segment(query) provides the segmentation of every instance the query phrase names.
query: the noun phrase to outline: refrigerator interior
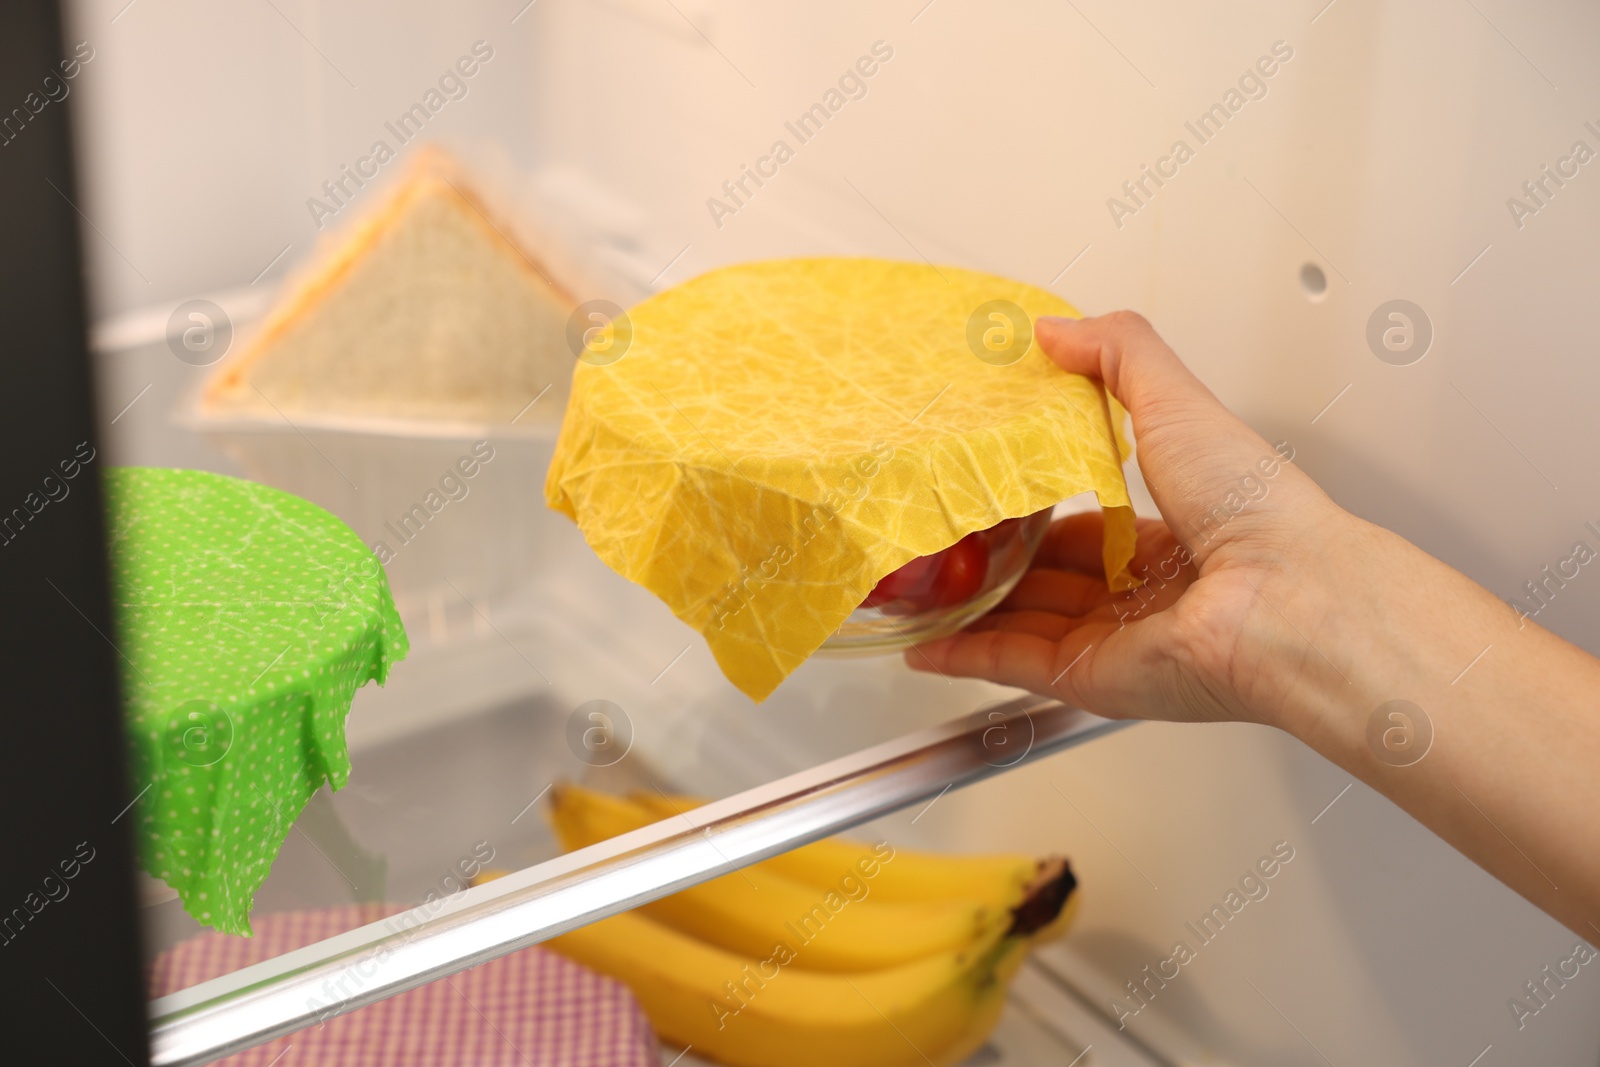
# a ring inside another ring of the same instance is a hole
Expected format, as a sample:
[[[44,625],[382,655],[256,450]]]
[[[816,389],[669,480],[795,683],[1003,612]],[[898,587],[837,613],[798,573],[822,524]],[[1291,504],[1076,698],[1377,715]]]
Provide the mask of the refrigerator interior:
[[[1045,286],[1090,314],[1128,306],[1144,313],[1217,394],[1349,509],[1400,533],[1509,600],[1600,517],[1600,474],[1590,460],[1600,189],[1586,161],[1538,204],[1523,187],[1600,140],[1599,10],[1572,2],[1527,9],[1501,1],[1181,4],[892,2],[740,5],[722,0],[478,0],[442,7],[281,0],[244,6],[85,0],[70,5],[67,39],[93,48],[72,86],[107,461],[253,473],[185,414],[204,369],[173,358],[166,323],[179,302],[208,298],[243,332],[340,221],[308,206],[478,41],[493,52],[425,131],[499,184],[586,297],[628,303],[721,264],[796,254],[866,255],[969,266]],[[1142,724],[874,824],[870,832],[908,846],[1066,853],[1080,877],[1084,907],[1072,934],[1036,959],[984,1061],[1113,1064],[1592,1064],[1600,1059],[1600,979],[1581,977],[1522,1027],[1506,1005],[1575,939],[1360,783],[1287,737],[1259,727]],[[348,725],[355,771],[345,791],[319,795],[299,822],[257,903],[263,911],[373,899],[416,901],[480,841],[510,868],[556,851],[535,803],[552,782],[642,783],[719,797],[1006,698],[1003,688],[907,671],[897,658],[810,661],[759,707],[722,679],[701,639],[648,593],[610,572],[539,496],[555,410],[536,429],[493,438],[500,460],[389,566],[415,648],[384,688],[358,692]],[[1133,1015],[1129,989],[1256,860],[1282,842],[1295,856],[1257,902]],[[370,538],[386,507],[347,493],[311,442],[285,432],[265,445],[275,469]],[[575,709],[595,699],[616,707],[632,745],[617,764],[597,767],[568,742]],[[1600,654],[1600,599],[1579,580],[1538,615],[1540,624]],[[413,450],[379,500],[420,495],[466,441],[351,446]],[[199,931],[154,887],[145,913],[152,952]],[[1401,354],[1373,342],[1395,301],[1407,301],[1420,342]],[[878,60],[804,140],[794,128],[866,55]],[[401,169],[413,143],[349,200],[352,215]],[[470,593],[455,600],[410,578],[439,568]],[[1156,514],[1130,465],[1139,513]]]

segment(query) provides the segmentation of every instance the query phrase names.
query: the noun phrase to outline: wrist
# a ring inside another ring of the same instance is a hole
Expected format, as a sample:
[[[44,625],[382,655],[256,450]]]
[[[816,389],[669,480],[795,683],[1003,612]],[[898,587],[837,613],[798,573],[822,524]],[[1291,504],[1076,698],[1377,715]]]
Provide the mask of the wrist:
[[[1273,683],[1281,698],[1263,720],[1280,727],[1353,772],[1369,777],[1384,765],[1399,766],[1425,753],[1438,711],[1457,680],[1483,650],[1517,629],[1518,617],[1485,590],[1395,534],[1341,511],[1338,520],[1327,524],[1305,571],[1276,584],[1285,625],[1277,631],[1278,646],[1269,658],[1279,669]]]

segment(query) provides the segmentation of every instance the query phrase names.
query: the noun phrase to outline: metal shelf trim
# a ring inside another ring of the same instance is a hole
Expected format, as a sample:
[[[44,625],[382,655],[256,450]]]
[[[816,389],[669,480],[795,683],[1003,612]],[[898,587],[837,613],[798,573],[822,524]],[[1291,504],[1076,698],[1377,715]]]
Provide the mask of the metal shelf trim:
[[[159,1067],[188,1067],[208,1062],[453,974],[688,887],[1054,753],[1127,725],[1030,696],[895,739],[478,886],[151,1002],[151,1062]]]

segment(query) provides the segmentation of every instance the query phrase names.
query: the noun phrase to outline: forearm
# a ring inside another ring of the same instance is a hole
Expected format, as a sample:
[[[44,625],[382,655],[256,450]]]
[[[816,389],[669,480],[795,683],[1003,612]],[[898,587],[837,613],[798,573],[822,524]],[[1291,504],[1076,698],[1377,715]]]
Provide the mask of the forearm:
[[[1284,584],[1275,589],[1284,623],[1271,637],[1280,647],[1262,661],[1276,664],[1274,707],[1265,715],[1391,799],[1495,876],[1587,939],[1600,931],[1600,832],[1600,663],[1519,615],[1473,582],[1387,531],[1353,519],[1326,538],[1327,565],[1314,568],[1324,579]],[[1380,707],[1400,699],[1420,708],[1391,707],[1401,717],[1372,720]],[[1431,725],[1432,741],[1423,753],[1419,743]]]

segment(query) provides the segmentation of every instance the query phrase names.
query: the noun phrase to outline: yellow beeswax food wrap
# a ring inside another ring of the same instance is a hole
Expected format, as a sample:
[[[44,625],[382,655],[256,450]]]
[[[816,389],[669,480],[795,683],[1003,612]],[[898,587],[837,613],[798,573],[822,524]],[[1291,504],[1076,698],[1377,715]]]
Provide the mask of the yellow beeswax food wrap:
[[[704,635],[725,676],[754,700],[762,700],[833,633],[881,578],[916,557],[941,551],[968,534],[1093,490],[1106,514],[1105,569],[1114,587],[1125,588],[1134,544],[1134,518],[1121,468],[1120,415],[1096,381],[1061,371],[1031,340],[1034,317],[1079,314],[1062,299],[1030,285],[959,268],[854,258],[809,258],[758,262],[717,270],[645,300],[617,322],[590,331],[546,483],[547,503],[573,517],[596,553],[617,572],[654,592],[680,617]]]

